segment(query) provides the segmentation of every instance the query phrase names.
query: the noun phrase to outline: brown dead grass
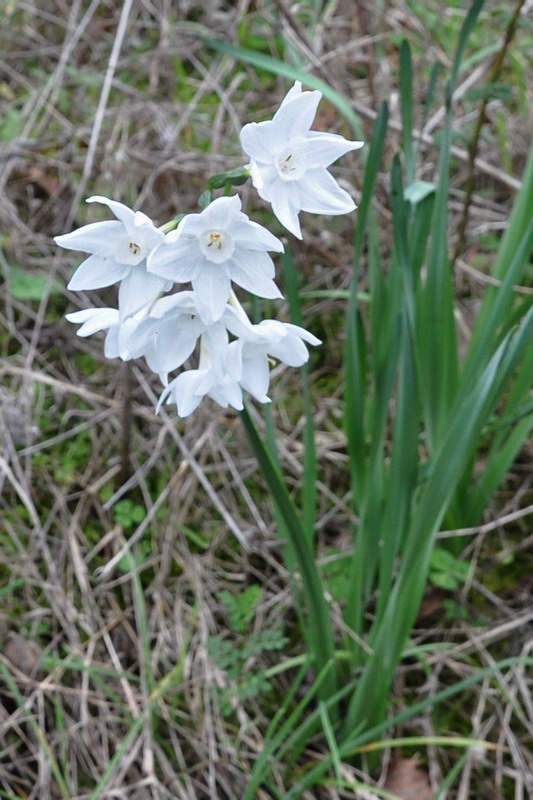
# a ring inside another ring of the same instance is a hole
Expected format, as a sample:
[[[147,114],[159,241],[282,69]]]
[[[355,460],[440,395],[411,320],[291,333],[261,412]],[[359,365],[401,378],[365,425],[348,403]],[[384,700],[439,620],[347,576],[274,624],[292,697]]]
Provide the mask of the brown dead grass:
[[[159,386],[140,364],[132,368],[131,477],[121,486],[120,442],[123,434],[124,368],[104,360],[99,341],[79,340],[61,315],[86,298],[45,292],[40,302],[15,300],[8,291],[10,263],[65,284],[76,260],[58,252],[50,238],[90,219],[82,199],[98,192],[139,206],[161,223],[180,211],[193,210],[206,177],[242,162],[237,135],[240,125],[275,108],[286,88],[281,78],[262,86],[251,70],[208,52],[196,34],[204,31],[232,42],[242,21],[277,48],[272,31],[284,37],[304,64],[352,98],[368,132],[381,99],[391,100],[393,132],[399,130],[394,35],[405,34],[424,47],[427,61],[449,58],[408,3],[332,3],[314,30],[305,21],[306,4],[245,0],[238,3],[138,0],[132,4],[120,49],[113,51],[121,11],[117,2],[53,0],[49,3],[6,3],[0,37],[0,99],[4,121],[13,116],[13,131],[0,145],[1,264],[7,281],[0,291],[2,410],[0,576],[0,796],[39,800],[94,798],[98,784],[101,798],[207,800],[240,798],[271,718],[291,680],[277,677],[273,694],[241,701],[235,690],[231,716],[220,707],[228,676],[208,655],[208,640],[217,633],[243,644],[230,628],[218,594],[257,584],[264,590],[253,630],[283,629],[290,638],[294,619],[290,580],[280,560],[270,508],[256,479],[254,463],[235,418],[205,402],[198,414],[178,425],[172,413],[152,413]],[[485,579],[502,559],[530,557],[530,529],[523,518],[468,533],[469,553],[481,572],[456,600],[470,615],[453,629],[442,623],[442,603],[415,633],[416,642],[447,642],[426,664],[401,667],[396,682],[396,706],[427,696],[505,655],[531,655],[531,581],[521,576],[494,594]],[[456,707],[417,719],[408,732],[470,734],[499,744],[497,751],[469,751],[450,799],[526,798],[531,791],[533,716],[530,676],[520,665],[471,691],[463,709]],[[315,377],[328,382],[327,396],[317,399],[321,547],[345,545],[349,520],[344,443],[335,421],[341,416],[340,346]],[[520,110],[507,126],[512,171],[495,153],[489,136],[481,142],[467,249],[461,260],[468,268],[477,235],[503,228],[524,159],[531,122]],[[352,219],[340,219],[325,230],[312,218],[301,267],[312,288],[348,288]],[[291,402],[274,404],[282,459],[292,485],[300,481],[300,427]],[[500,505],[502,515],[518,512],[531,502],[531,475],[528,464],[518,465]],[[424,765],[435,788],[457,760],[457,754],[429,746]],[[337,338],[343,303],[321,300],[305,310]],[[436,111],[424,135],[424,179],[434,173],[440,115]],[[470,267],[457,280],[465,303],[465,324],[484,277]],[[146,517],[123,530],[113,510],[124,496],[146,509]],[[452,208],[460,212],[466,150],[459,142]],[[296,376],[279,370],[273,400],[298,395]],[[356,195],[362,176],[356,159],[347,159],[340,175]],[[264,653],[244,665],[242,678],[277,662],[280,653]],[[136,719],[144,720],[106,780],[102,778]],[[178,58],[186,71],[187,98],[181,98],[174,70]],[[272,784],[281,797],[288,788],[282,765],[273,771]],[[356,797],[355,793],[324,788],[318,798]],[[375,198],[378,212],[388,219],[386,190]],[[282,657],[299,653],[299,641],[291,639]],[[372,779],[346,766],[345,778]],[[489,107],[489,125],[499,112],[496,102]],[[90,375],[79,353],[92,356]],[[377,786],[385,783],[387,756]],[[486,59],[478,67],[478,82],[486,69]],[[75,449],[82,434],[86,450]],[[309,760],[318,754],[310,742]]]

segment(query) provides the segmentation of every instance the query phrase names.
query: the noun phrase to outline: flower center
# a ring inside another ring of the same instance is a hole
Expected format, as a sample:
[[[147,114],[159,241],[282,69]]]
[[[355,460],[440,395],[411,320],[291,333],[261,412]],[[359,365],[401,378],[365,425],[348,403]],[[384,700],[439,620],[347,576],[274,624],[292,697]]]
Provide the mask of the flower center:
[[[117,261],[122,264],[134,266],[140,263],[144,259],[144,254],[142,245],[128,234],[124,234],[118,238],[114,254]]]
[[[234,251],[234,243],[232,238],[226,231],[210,231],[203,234],[200,241],[201,250],[205,257],[210,261],[216,263],[222,263],[231,257]]]
[[[301,158],[299,158],[295,148],[293,147],[287,147],[282,151],[277,160],[277,168],[279,176],[286,181],[292,181],[300,179],[306,171],[306,167]]]

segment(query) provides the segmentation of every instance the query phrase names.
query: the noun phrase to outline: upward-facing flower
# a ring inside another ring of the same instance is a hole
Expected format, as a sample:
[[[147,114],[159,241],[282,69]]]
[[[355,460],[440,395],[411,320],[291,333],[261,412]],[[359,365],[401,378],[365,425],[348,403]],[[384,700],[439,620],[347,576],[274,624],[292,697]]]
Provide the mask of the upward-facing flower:
[[[298,215],[301,210],[312,213],[334,215],[347,213],[355,209],[355,204],[349,193],[339,187],[332,175],[327,171],[327,167],[344,154],[363,146],[363,142],[347,140],[339,135],[310,130],[322,95],[318,90],[302,92],[302,85],[298,80],[286,96],[272,120],[248,124],[243,127],[240,135],[243,149],[249,157],[252,180],[260,196],[271,204],[274,213],[285,227],[300,239],[302,238]]]
[[[180,222],[177,229],[168,234],[165,241],[148,257],[148,268],[151,273],[178,283],[192,282],[199,314],[206,325],[216,322],[224,312],[231,288],[231,281],[258,296],[268,298],[277,298],[282,296],[273,279],[276,270],[267,250],[280,252],[284,249],[281,241],[259,224],[252,221],[241,210],[241,202],[238,196],[216,198],[202,213],[186,215]]]
[[[151,251],[164,240],[164,235],[145,214],[139,211],[135,212],[123,204],[100,196],[92,196],[86,202],[98,202],[108,206],[117,219],[90,223],[70,233],[55,237],[55,243],[64,248],[83,251],[92,254],[78,267],[67,288],[74,290],[88,290],[106,287],[120,281],[119,296],[119,311],[122,318],[132,315],[162,292],[171,288],[171,282],[147,271],[146,260]]]

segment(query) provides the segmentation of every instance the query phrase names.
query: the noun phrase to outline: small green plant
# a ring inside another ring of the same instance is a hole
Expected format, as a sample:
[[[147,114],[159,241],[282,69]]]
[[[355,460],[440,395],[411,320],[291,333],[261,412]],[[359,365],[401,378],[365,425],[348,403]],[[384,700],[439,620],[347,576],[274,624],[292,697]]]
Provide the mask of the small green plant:
[[[241,703],[248,699],[267,694],[271,689],[271,684],[263,669],[253,673],[249,671],[248,662],[257,658],[268,652],[282,650],[288,640],[281,629],[268,629],[250,633],[249,629],[258,605],[262,598],[262,588],[257,585],[252,585],[239,594],[233,594],[224,590],[218,594],[218,598],[224,607],[234,634],[231,639],[218,635],[212,636],[208,641],[208,653],[213,662],[224,672],[229,686],[216,690],[223,715],[230,717],[237,697]]]
[[[136,503],[129,499],[121,499],[113,507],[113,515],[116,523],[120,525],[125,531],[129,531],[141,522],[144,518],[146,514],[144,507]]]
[[[455,591],[467,580],[469,572],[469,565],[459,559],[449,551],[439,547],[435,547],[431,555],[429,571],[429,580],[436,586],[443,589],[451,591]]]
[[[224,590],[218,594],[218,598],[225,607],[233,630],[243,636],[248,630],[256,611],[258,605],[261,601],[263,593],[261,588],[258,584],[253,584],[242,592],[238,594],[232,594],[228,591]]]

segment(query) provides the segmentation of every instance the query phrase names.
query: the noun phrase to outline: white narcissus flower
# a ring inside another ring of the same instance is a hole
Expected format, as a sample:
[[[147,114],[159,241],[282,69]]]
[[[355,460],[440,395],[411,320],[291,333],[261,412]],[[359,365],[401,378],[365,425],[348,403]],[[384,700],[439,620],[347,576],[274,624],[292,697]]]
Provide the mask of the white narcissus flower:
[[[250,170],[253,183],[262,198],[271,203],[273,212],[284,226],[298,238],[302,238],[298,213],[302,211],[320,214],[335,215],[347,213],[356,208],[354,201],[348,193],[339,186],[327,168],[342,155],[363,146],[363,142],[347,140],[340,135],[310,130],[322,95],[319,90],[302,92],[302,83],[297,81],[286,96],[272,120],[247,124],[242,128],[240,136],[243,149],[250,159]]]
[[[249,338],[243,342],[242,355],[242,371],[240,381],[242,388],[248,391],[261,403],[271,402],[267,395],[270,376],[269,357],[273,357],[290,366],[297,367],[307,362],[309,354],[304,342],[317,346],[321,341],[307,330],[299,326],[274,320],[264,320],[258,324],[252,326],[253,332]]]
[[[167,235],[165,241],[148,257],[148,268],[151,273],[177,283],[191,282],[197,298],[197,308],[205,324],[215,323],[224,312],[230,294],[232,281],[253,294],[267,298],[278,298],[282,296],[273,280],[275,268],[268,251],[283,252],[282,242],[259,224],[252,221],[241,210],[241,202],[238,196],[216,198],[202,213],[186,215],[180,222],[177,229]]]
[[[212,362],[217,363],[222,361],[228,341],[228,330],[236,337],[248,334],[252,327],[245,315],[240,315],[231,305],[226,305],[221,317],[214,324],[206,325],[199,316],[197,295],[191,291],[184,291],[161,298],[154,303],[148,316],[136,330],[136,340],[143,353],[149,367],[158,374],[163,384],[168,384],[168,373],[183,365],[195,349],[198,338],[203,337],[204,346],[210,351]]]
[[[201,345],[200,361],[198,369],[190,370],[180,373],[166,388],[159,399],[157,411],[163,402],[176,404],[179,417],[187,417],[197,408],[204,396],[208,395],[225,409],[228,405],[238,410],[243,408],[242,391],[239,381],[242,369],[241,359],[242,341],[238,340],[230,343],[214,336],[202,336]]]
[[[108,206],[117,219],[90,223],[70,233],[55,237],[56,244],[67,249],[78,250],[92,254],[79,265],[67,288],[73,290],[88,290],[106,287],[120,281],[118,302],[121,318],[134,314],[160,293],[171,288],[172,282],[147,271],[146,260],[151,251],[164,240],[164,235],[145,214],[139,211],[135,212],[123,204],[100,196],[92,196],[86,202],[97,202]]]
[[[111,308],[90,308],[67,314],[66,319],[70,322],[81,325],[76,334],[81,337],[87,337],[100,331],[107,330],[104,348],[106,358],[120,358],[125,361],[142,356],[144,352],[135,335],[139,322],[138,315],[128,317],[122,321],[118,309]]]
[[[273,320],[265,320],[253,326],[242,313],[228,306],[222,321],[205,327],[201,337],[200,362],[198,368],[183,372],[168,384],[159,401],[158,409],[163,402],[176,403],[178,414],[184,418],[196,409],[204,396],[208,395],[223,407],[231,406],[238,410],[242,410],[242,390],[248,390],[261,404],[270,402],[267,392],[270,378],[269,357],[274,357],[291,366],[300,366],[308,360],[309,355],[304,342],[314,345],[320,344],[320,340],[302,327]],[[229,343],[228,330],[240,337]]]

